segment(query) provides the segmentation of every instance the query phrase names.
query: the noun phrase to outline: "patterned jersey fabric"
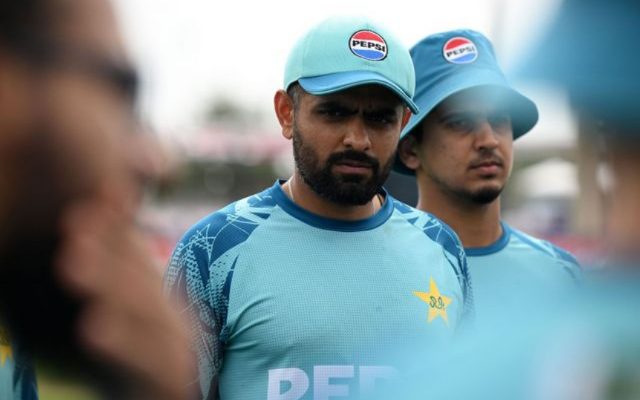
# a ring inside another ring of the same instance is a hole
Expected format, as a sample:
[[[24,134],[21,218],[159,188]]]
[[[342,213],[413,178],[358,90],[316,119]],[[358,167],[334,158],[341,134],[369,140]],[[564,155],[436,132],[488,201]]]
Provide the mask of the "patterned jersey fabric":
[[[277,181],[274,186],[258,194],[234,203],[202,220],[187,232],[175,249],[165,278],[168,294],[177,301],[190,321],[199,362],[200,384],[203,398],[241,399],[324,399],[332,396],[365,397],[382,381],[388,380],[401,369],[391,361],[394,350],[412,343],[419,347],[436,348],[447,342],[466,316],[472,313],[472,299],[464,252],[456,235],[444,224],[432,216],[400,203],[387,194],[383,207],[371,218],[358,221],[331,220],[310,213],[290,201]]]

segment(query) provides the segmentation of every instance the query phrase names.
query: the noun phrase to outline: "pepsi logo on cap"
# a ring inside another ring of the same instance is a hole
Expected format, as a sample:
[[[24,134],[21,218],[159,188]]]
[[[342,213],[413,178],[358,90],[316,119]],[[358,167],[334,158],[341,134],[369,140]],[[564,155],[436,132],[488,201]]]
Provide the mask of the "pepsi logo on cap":
[[[386,58],[388,50],[386,42],[381,36],[374,32],[369,30],[361,30],[352,35],[349,41],[349,45],[352,52],[357,56],[370,61],[380,61]]]
[[[443,54],[446,61],[456,64],[466,64],[474,62],[478,56],[478,51],[474,43],[469,39],[462,37],[456,37],[447,41],[443,48]]]

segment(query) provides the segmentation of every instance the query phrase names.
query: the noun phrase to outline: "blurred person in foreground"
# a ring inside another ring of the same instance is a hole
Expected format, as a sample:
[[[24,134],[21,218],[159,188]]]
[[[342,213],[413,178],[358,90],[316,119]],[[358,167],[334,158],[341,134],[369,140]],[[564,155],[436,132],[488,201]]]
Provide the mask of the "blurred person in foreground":
[[[476,315],[479,323],[486,321],[485,317],[507,307],[516,308],[534,298],[561,294],[566,287],[574,286],[580,271],[576,261],[570,254],[548,242],[533,237],[511,227],[501,219],[500,195],[509,179],[513,164],[513,142],[532,129],[538,121],[537,107],[533,102],[510,86],[497,62],[491,42],[482,33],[461,29],[430,35],[419,42],[410,51],[417,75],[415,100],[421,112],[413,116],[402,133],[395,168],[397,172],[415,176],[419,194],[417,208],[435,215],[451,226],[461,239],[468,259],[470,276],[473,283]]]
[[[199,357],[200,383],[203,398],[284,400],[289,399],[364,398],[399,370],[385,354],[404,343],[413,343],[434,351],[447,344],[469,310],[471,298],[464,254],[455,233],[437,219],[394,200],[382,187],[393,164],[399,134],[416,108],[412,100],[416,78],[408,51],[389,32],[362,17],[330,18],[314,27],[298,41],[290,53],[285,69],[284,88],[276,93],[273,105],[285,139],[292,140],[296,172],[287,180],[278,180],[270,189],[233,203],[203,219],[187,232],[176,248],[166,276],[168,292],[190,319],[196,335],[194,345]]]
[[[155,163],[149,152],[156,148],[144,136],[134,134],[138,129],[134,112],[137,84],[137,75],[125,55],[111,6],[108,0],[18,0],[0,2],[0,227],[0,318],[4,327],[0,332],[0,395],[3,400],[37,398],[36,387],[28,356],[52,370],[67,372],[111,398],[183,399],[192,373],[186,338],[179,319],[162,297],[161,274],[151,262],[145,242],[134,221],[143,179],[152,175]]]
[[[404,386],[401,398],[412,399],[424,398],[427,392],[432,398],[463,399],[591,400],[596,399],[627,400],[640,398],[640,178],[640,103],[636,100],[640,95],[640,82],[637,78],[640,61],[636,44],[620,46],[626,39],[640,37],[640,2],[621,0],[568,0],[563,4],[555,21],[521,71],[523,78],[543,80],[566,89],[578,115],[598,124],[600,134],[589,139],[604,142],[604,160],[608,165],[614,183],[608,195],[607,228],[603,236],[611,252],[611,260],[606,269],[585,275],[584,284],[573,298],[561,303],[549,303],[539,298],[537,312],[525,315],[509,314],[508,325],[498,326],[461,345],[456,355],[450,353],[434,362],[418,367],[410,385]],[[438,386],[421,385],[418,380],[426,374],[437,376]],[[463,385],[455,385],[461,376],[465,377]]]
[[[640,65],[639,45],[617,46],[626,39],[640,37],[640,2],[632,0],[566,0],[549,31],[522,72],[523,77],[547,81],[565,89],[579,117],[596,122],[599,133],[589,138],[603,143],[603,161],[608,167],[613,185],[607,194],[606,225],[603,237],[609,249],[610,259],[606,269],[589,280],[578,305],[570,309],[561,334],[554,336],[556,353],[548,352],[536,373],[536,391],[540,398],[565,399],[640,399],[640,235],[640,113],[640,82],[637,78]]]

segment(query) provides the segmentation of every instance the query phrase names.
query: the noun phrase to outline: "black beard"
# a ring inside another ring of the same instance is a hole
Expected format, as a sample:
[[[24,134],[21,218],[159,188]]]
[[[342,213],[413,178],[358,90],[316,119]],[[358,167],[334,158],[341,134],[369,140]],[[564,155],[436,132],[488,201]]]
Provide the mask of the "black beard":
[[[476,204],[480,205],[484,205],[489,204],[496,200],[500,195],[503,189],[492,189],[488,188],[486,189],[482,189],[476,192],[468,192],[467,196],[470,201]]]
[[[304,182],[318,195],[323,198],[339,205],[352,206],[367,204],[381,189],[391,170],[395,154],[380,168],[379,161],[361,152],[350,150],[332,154],[322,166],[317,155],[312,148],[306,145],[298,128],[294,124],[293,137],[293,147],[296,166]],[[372,171],[371,177],[364,177],[360,175],[334,174],[332,170],[333,166],[346,160],[350,160],[368,164]]]
[[[478,205],[486,205],[491,203],[499,197],[503,189],[503,188],[496,189],[492,188],[484,188],[477,191],[470,191],[465,189],[455,188],[448,185],[434,175],[430,173],[430,177],[444,193],[467,204]]]

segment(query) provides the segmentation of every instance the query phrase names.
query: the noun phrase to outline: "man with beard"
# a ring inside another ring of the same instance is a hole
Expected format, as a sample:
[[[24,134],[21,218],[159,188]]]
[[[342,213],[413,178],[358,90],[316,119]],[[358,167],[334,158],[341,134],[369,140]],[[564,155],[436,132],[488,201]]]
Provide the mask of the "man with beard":
[[[512,228],[501,220],[500,195],[510,175],[513,161],[513,141],[528,132],[537,123],[538,115],[536,104],[509,86],[497,62],[491,43],[480,33],[468,30],[457,30],[427,36],[410,50],[417,75],[415,99],[421,112],[414,116],[402,133],[395,170],[407,174],[415,174],[419,192],[418,209],[432,213],[450,225],[460,237],[465,249],[473,284],[478,320],[484,315],[495,314],[506,306],[518,307],[546,295],[560,294],[575,281],[579,268],[574,258],[564,250]]]
[[[137,77],[125,55],[111,6],[108,0],[18,0],[0,2],[0,235],[0,315],[6,329],[0,329],[0,397],[4,400],[37,398],[33,372],[26,359],[27,353],[54,371],[71,374],[112,398],[184,399],[192,371],[186,337],[179,319],[162,296],[162,281],[134,220],[143,177],[149,177],[155,165],[148,151],[155,148],[138,131],[134,111]]]
[[[191,321],[195,349],[199,358],[200,384],[203,399],[326,399],[333,396],[366,398],[380,383],[394,375],[393,353],[413,345],[435,350],[448,341],[470,307],[470,288],[463,251],[455,234],[439,220],[396,201],[381,187],[391,168],[399,135],[415,106],[411,99],[416,78],[408,51],[388,32],[363,18],[332,18],[312,28],[293,48],[285,68],[284,89],[275,93],[274,108],[285,138],[293,141],[295,172],[288,181],[277,181],[271,188],[230,205],[198,222],[178,243],[165,278],[168,291]]]

